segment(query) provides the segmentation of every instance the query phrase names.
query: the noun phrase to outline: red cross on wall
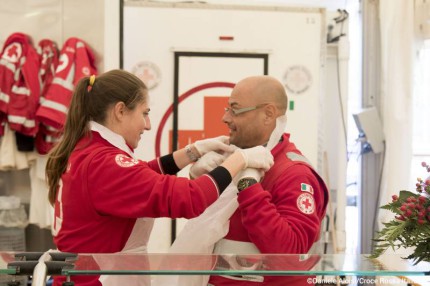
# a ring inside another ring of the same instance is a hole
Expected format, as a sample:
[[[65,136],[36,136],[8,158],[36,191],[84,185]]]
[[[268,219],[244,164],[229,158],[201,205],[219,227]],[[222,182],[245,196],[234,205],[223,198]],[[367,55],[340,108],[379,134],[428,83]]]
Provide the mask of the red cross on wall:
[[[204,96],[204,101],[203,126],[203,130],[178,130],[178,144],[177,148],[180,149],[193,142],[200,139],[215,137],[223,135],[228,135],[228,128],[226,124],[222,122],[222,117],[224,114],[224,109],[228,104],[228,96]],[[172,136],[173,132],[172,129],[169,133],[169,139],[172,143]],[[172,152],[171,147],[170,148],[170,152]]]
[[[150,71],[148,68],[145,68],[140,76],[140,78],[141,78],[143,82],[147,83],[153,80],[154,80],[155,77],[154,76]]]

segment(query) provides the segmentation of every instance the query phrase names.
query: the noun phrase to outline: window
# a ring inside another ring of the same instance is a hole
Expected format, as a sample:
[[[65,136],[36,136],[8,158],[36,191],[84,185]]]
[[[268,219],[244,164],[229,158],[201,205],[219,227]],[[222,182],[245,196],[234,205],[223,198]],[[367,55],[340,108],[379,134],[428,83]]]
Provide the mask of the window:
[[[413,157],[411,163],[411,170],[410,183],[411,189],[413,189],[417,178],[417,174],[426,174],[420,163],[424,161],[430,164],[430,118],[429,114],[430,108],[430,40],[426,40],[421,48],[418,52],[418,56],[416,64],[414,83],[413,108]]]

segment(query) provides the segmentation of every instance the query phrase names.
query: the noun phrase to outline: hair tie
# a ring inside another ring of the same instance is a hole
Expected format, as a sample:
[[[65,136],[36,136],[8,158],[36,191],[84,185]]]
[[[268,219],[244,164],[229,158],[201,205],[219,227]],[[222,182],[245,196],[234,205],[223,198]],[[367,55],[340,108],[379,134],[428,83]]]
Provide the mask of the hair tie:
[[[96,77],[95,75],[91,75],[89,79],[89,85],[92,87],[94,84]]]

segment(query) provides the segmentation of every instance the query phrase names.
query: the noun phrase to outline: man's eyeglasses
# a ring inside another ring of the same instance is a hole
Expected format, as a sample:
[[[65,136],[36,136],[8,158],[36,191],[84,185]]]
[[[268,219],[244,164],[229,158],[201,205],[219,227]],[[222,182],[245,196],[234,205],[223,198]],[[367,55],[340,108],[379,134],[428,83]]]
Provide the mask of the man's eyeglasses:
[[[269,103],[263,103],[265,104],[261,104],[254,106],[250,107],[246,107],[237,109],[230,107],[228,107],[224,108],[225,112],[229,112],[232,116],[236,116],[249,111],[255,110],[259,108],[263,107]]]

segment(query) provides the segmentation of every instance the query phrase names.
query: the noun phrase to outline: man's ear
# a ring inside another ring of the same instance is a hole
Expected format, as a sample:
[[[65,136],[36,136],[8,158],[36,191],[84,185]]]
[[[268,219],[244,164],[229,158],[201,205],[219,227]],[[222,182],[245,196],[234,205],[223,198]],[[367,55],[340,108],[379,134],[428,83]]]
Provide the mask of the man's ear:
[[[272,104],[269,104],[265,106],[265,122],[266,124],[270,124],[272,121],[276,121],[277,115],[277,110],[276,106]]]

